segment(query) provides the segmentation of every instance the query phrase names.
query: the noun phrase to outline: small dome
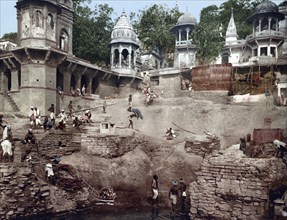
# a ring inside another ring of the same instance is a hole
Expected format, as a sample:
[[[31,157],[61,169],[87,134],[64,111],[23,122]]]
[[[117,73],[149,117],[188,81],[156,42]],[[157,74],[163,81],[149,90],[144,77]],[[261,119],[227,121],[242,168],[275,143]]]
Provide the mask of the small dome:
[[[176,25],[180,25],[191,24],[196,25],[197,23],[196,18],[190,14],[188,13],[183,14],[182,16],[180,16]]]
[[[124,11],[114,27],[111,36],[112,40],[111,43],[121,42],[132,43],[138,45],[138,40],[137,36],[134,31],[134,30],[127,17]]]
[[[268,13],[272,12],[270,13],[278,13],[278,6],[274,3],[268,0],[260,4],[255,8],[254,14],[259,14]]]
[[[283,20],[285,17],[285,15],[279,12],[278,7],[276,4],[268,0],[265,0],[265,1],[257,6],[254,11],[253,15],[248,18],[247,21],[251,23],[253,19],[257,19],[259,17],[266,16],[270,16],[279,18],[279,20]]]

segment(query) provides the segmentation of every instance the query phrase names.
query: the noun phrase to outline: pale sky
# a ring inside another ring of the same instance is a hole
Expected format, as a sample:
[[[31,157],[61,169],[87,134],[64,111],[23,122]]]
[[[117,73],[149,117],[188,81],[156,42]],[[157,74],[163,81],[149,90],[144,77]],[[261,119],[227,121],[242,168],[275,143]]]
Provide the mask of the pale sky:
[[[93,5],[106,3],[113,8],[115,13],[114,17],[116,18],[120,16],[123,10],[129,15],[131,11],[136,13],[140,10],[146,9],[148,7],[154,4],[159,4],[164,5],[168,8],[173,8],[177,4],[181,12],[188,12],[197,18],[198,23],[201,9],[214,4],[220,6],[226,0],[167,0],[163,1],[155,0],[142,0],[138,1],[128,0],[130,1],[122,0],[111,0],[107,1],[99,0],[92,1],[91,6],[93,9]],[[17,30],[16,8],[14,7],[16,4],[16,0],[0,0],[0,38],[6,33],[12,32],[16,32]],[[277,5],[284,0],[273,0]]]

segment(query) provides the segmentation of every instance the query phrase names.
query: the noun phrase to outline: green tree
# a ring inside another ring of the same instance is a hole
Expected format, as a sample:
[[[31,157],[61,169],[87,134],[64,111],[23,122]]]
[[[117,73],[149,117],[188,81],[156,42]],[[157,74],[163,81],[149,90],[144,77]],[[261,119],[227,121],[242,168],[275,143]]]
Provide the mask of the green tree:
[[[168,54],[173,52],[175,47],[175,36],[169,31],[176,23],[180,15],[181,15],[177,8],[168,9],[164,6],[155,4],[145,10],[140,10],[137,16],[137,21],[134,13],[131,16],[132,23],[135,30],[142,45],[142,49],[150,52],[155,51],[159,53],[162,58],[165,58]]]
[[[198,48],[197,59],[199,64],[202,65],[212,63],[217,57],[220,53],[224,44],[225,39],[225,35],[230,18],[233,11],[237,32],[239,39],[245,39],[247,35],[251,34],[252,30],[251,25],[246,22],[247,18],[252,15],[256,6],[265,0],[228,0],[220,5],[220,7],[213,5],[207,7],[202,9],[200,16],[200,21],[194,33],[194,42]]]
[[[220,16],[218,12],[220,10],[216,5],[212,5],[202,9],[200,16],[200,21],[197,27],[193,33],[193,39],[194,43],[198,48],[197,55],[197,60],[200,65],[204,65],[213,62],[220,52],[222,48],[224,39],[222,36],[221,27]]]
[[[17,43],[17,32],[10,32],[12,33],[8,33],[4,34],[2,38],[0,39],[5,40],[6,40],[10,41],[14,43]]]
[[[75,19],[73,31],[73,53],[77,56],[84,59],[88,60],[100,66],[108,66],[110,59],[110,54],[109,50],[107,46],[110,41],[110,37],[113,25],[112,21],[111,16],[113,9],[106,4],[101,4],[95,6],[94,10],[91,10],[88,6],[84,6],[80,4],[76,7],[75,12]]]

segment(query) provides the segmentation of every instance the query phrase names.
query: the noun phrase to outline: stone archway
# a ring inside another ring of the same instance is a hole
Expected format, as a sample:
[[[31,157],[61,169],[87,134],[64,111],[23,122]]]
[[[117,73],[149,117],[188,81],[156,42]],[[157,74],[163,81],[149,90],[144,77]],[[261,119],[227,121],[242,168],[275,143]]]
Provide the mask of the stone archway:
[[[81,80],[81,89],[84,85],[87,89],[88,83],[89,81],[87,76],[86,75],[82,75]]]
[[[75,90],[77,85],[76,84],[76,79],[73,73],[71,76],[70,86],[71,84],[71,89]]]
[[[129,53],[127,49],[123,49],[121,54],[122,56],[122,58],[121,63],[122,61],[121,66],[124,67],[128,67],[129,66],[129,62],[128,57],[129,57]]]
[[[99,86],[99,82],[100,84],[99,77],[95,76],[92,80],[92,92],[91,90],[92,94],[99,94],[99,88],[98,90]]]
[[[112,65],[114,66],[118,66],[119,64],[119,51],[120,50],[116,49],[114,51],[114,57]]]
[[[11,91],[12,82],[11,79],[12,81],[11,75],[11,71],[8,69],[4,72],[3,77],[3,85],[2,83],[3,88],[2,86],[3,91],[7,91],[5,92]]]

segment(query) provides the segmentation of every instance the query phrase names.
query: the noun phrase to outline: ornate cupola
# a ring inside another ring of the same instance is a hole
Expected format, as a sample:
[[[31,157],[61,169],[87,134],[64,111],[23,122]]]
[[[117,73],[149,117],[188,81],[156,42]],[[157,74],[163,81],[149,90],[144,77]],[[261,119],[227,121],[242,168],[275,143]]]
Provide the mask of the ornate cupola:
[[[137,57],[137,52],[136,52],[139,47],[139,41],[136,34],[125,13],[123,12],[113,29],[111,36],[111,41],[109,44],[111,51],[111,69],[117,72],[121,75],[135,75],[137,71],[136,63]]]
[[[252,16],[246,20],[253,25],[253,33],[246,38],[247,42],[247,45],[251,48],[252,52],[252,57],[261,57],[263,60],[263,57],[273,57],[274,59],[278,58],[278,47],[280,47],[284,39],[284,34],[279,29],[279,22],[284,19],[285,15],[278,11],[278,6],[274,3],[268,0],[266,0],[257,6]]]
[[[58,48],[69,53],[72,53],[72,42],[73,20],[74,15],[73,4],[73,0],[18,0],[16,6],[17,10],[18,28],[18,42],[19,46],[24,47],[51,47]]]
[[[179,17],[178,21],[174,27],[170,30],[175,36],[176,34],[176,41],[175,54],[174,67],[177,68],[181,68],[188,67],[190,68],[195,66],[195,54],[197,50],[195,45],[193,44],[192,40],[191,35],[194,29],[197,25],[197,22],[195,17],[188,13],[186,13]]]

